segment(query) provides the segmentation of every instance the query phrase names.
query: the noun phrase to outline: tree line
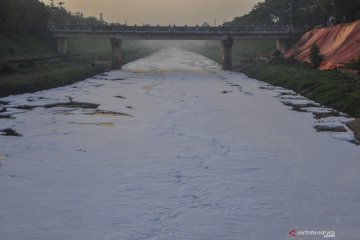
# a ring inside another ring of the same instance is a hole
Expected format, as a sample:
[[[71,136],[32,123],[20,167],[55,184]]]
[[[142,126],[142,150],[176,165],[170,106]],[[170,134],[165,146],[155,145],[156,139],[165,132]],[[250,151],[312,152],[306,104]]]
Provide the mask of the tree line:
[[[332,25],[335,24],[350,22],[360,19],[360,0],[264,0],[264,1],[257,3],[249,13],[240,17],[236,17],[233,21],[224,24],[226,25],[243,26],[259,25],[276,26],[280,26],[311,27]]]
[[[330,20],[334,22],[330,24],[350,22],[360,18],[360,0],[265,0],[257,3],[249,13],[240,17],[236,17],[233,21],[224,24],[227,26],[231,25],[236,26],[252,26],[250,25],[260,26],[264,25],[269,26],[280,26],[311,27],[328,25]],[[56,2],[52,0],[50,4],[46,5],[38,0],[0,0],[0,33],[21,32],[46,33],[51,24],[97,25],[108,24],[94,17],[85,17],[82,12],[73,12],[66,10],[63,2]]]
[[[50,25],[53,24],[65,24],[88,25],[97,25],[106,24],[104,21],[96,19],[95,17],[85,17],[82,12],[72,12],[65,9],[63,1],[56,3],[52,0],[50,5],[46,5],[38,0],[0,0],[0,33],[4,34],[18,32],[27,32],[39,34],[46,34]]]

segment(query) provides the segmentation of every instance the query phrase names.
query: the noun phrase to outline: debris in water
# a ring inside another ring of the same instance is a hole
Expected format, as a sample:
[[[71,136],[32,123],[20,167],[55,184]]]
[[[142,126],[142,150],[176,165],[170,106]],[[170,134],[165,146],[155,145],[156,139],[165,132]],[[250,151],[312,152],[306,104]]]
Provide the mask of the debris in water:
[[[297,94],[297,93],[291,90],[285,89],[275,89],[275,92],[279,94],[280,95],[291,95],[296,96]]]
[[[324,118],[333,117],[340,116],[338,112],[334,111],[330,112],[313,112],[313,115],[315,119],[320,119]]]
[[[292,109],[293,111],[300,112],[308,112],[301,107],[298,107],[294,106]]]
[[[124,99],[128,99],[126,97],[120,96],[114,96],[117,98]]]
[[[68,108],[72,108],[91,109],[97,109],[99,106],[99,104],[90,103],[78,102],[74,102],[72,101],[72,97],[68,97],[70,102],[55,103],[44,105],[19,105],[12,108],[23,110],[32,110],[32,109],[41,107],[48,108],[63,107]]]
[[[0,119],[9,119],[13,118],[12,115],[13,114],[0,114]]]
[[[14,110],[11,106],[11,108],[4,108],[1,110],[0,111],[0,118],[14,118],[13,115],[21,113],[24,113],[24,111],[18,111]]]
[[[133,115],[125,113],[116,112],[112,111],[99,110],[95,110],[97,111],[87,112],[83,113],[87,115],[105,116],[122,116],[133,117]]]
[[[98,126],[110,127],[114,127],[114,123],[108,122],[103,122],[105,123],[101,123],[95,124]]]
[[[90,125],[99,126],[110,127],[114,127],[114,123],[112,122],[108,122],[92,123],[82,123],[70,122],[70,124],[83,125]]]
[[[5,128],[7,129],[0,130],[0,135],[5,136],[12,136],[21,137],[22,135],[18,133],[13,129],[9,128]]]
[[[298,100],[284,99],[280,101],[285,105],[295,107],[305,108],[308,107],[318,107],[321,105],[310,100]]]
[[[157,85],[151,85],[149,86],[142,86],[143,90],[148,91],[154,90],[152,89]]]
[[[69,96],[65,96],[70,100],[68,101],[73,102],[73,97]]]
[[[75,110],[70,109],[72,110],[55,110],[54,113],[56,115],[60,115],[58,114],[65,115],[74,115],[73,111]]]
[[[93,77],[90,79],[99,80],[107,80],[109,79],[105,77],[110,77],[108,75],[103,73],[104,74],[100,74]]]
[[[280,96],[276,96],[282,99],[298,100],[307,100],[307,98],[300,95],[278,95]]]
[[[270,90],[274,90],[277,88],[275,86],[269,85],[263,85],[259,87],[259,89]]]
[[[27,98],[27,101],[30,102],[34,102],[38,100],[43,100],[48,98],[42,97],[31,96]]]
[[[330,108],[318,107],[309,107],[305,108],[302,108],[308,112],[317,113],[330,113],[334,112],[334,110]]]
[[[317,123],[314,127],[316,130],[320,132],[324,131],[337,132],[347,132],[347,130],[343,123]]]
[[[339,122],[345,124],[351,122],[355,120],[354,118],[350,118],[345,116],[329,116],[331,117],[323,118],[320,119],[316,122],[321,123],[326,123]]]
[[[31,110],[38,107],[42,107],[41,106],[31,105],[21,105],[14,107],[14,108],[22,110]]]
[[[226,94],[231,92],[233,91],[224,91],[221,93]]]
[[[74,102],[70,101],[72,102],[62,103],[58,103],[50,104],[43,106],[46,108],[62,107],[69,108],[73,108],[90,109],[97,109],[99,106],[99,104],[90,103],[78,102]]]
[[[313,115],[315,119],[319,119],[331,117],[335,117],[340,116],[340,114],[339,112],[334,110],[330,108],[318,107],[306,107],[301,109],[306,110],[304,111],[309,112],[313,113]]]
[[[91,87],[99,88],[104,86],[104,84],[96,84]]]

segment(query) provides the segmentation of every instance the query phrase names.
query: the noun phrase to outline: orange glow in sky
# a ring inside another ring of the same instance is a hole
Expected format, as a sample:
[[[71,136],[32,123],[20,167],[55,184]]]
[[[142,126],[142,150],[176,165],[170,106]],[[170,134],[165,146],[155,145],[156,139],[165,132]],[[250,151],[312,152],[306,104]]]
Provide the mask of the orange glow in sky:
[[[76,12],[79,11],[83,12],[86,16],[94,16],[99,18],[100,13],[103,13],[104,19],[109,22],[114,22],[125,23],[125,21],[130,25],[136,24],[141,25],[144,23],[155,25],[159,24],[162,25],[174,24],[179,25],[200,25],[205,22],[213,26],[216,18],[216,24],[222,24],[226,18],[227,22],[237,16],[240,16],[250,11],[255,3],[259,2],[259,0],[55,0],[55,2],[63,1],[66,9]],[[51,0],[42,0],[47,4]]]

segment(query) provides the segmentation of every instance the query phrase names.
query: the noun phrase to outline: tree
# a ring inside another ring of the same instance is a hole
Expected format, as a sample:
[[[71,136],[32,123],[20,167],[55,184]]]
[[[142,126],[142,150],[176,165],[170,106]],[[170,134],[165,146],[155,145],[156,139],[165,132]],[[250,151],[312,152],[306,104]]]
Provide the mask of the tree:
[[[360,0],[264,0],[256,4],[248,14],[235,18],[232,22],[224,24],[227,26],[253,26],[251,25],[260,26],[266,25],[269,26],[289,26],[291,21],[294,27],[313,27],[321,25],[325,26],[329,19],[329,17],[335,17],[337,23],[351,22],[360,18]]]
[[[86,17],[80,12],[73,13],[65,9],[64,2],[59,2],[55,5],[55,0],[53,0],[47,6],[42,2],[38,0],[0,0],[0,34],[7,34],[21,32],[35,33],[37,36],[46,37],[48,30],[49,23],[54,24],[64,24],[87,25],[106,25],[107,23],[99,21],[94,17]]]
[[[47,25],[49,18],[49,14],[44,4],[36,0],[0,0],[0,32],[4,33],[19,32],[26,32],[43,33],[47,31]]]
[[[62,8],[63,8],[64,2],[58,2],[59,7]]]
[[[310,59],[312,64],[314,68],[319,68],[324,59],[324,56],[320,54],[320,50],[316,42],[314,42],[311,47],[310,52]]]

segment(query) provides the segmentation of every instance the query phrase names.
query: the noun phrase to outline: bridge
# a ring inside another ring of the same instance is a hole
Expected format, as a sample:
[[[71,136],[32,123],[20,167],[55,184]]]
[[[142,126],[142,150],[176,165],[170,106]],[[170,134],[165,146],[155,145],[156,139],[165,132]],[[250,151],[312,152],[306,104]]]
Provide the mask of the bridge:
[[[277,47],[280,51],[285,52],[289,48],[292,37],[301,34],[305,31],[297,29],[290,29],[287,27],[233,27],[187,26],[136,26],[109,25],[101,26],[86,26],[65,25],[61,26],[53,26],[49,29],[57,40],[57,49],[59,54],[63,55],[67,55],[67,38],[109,38],[112,48],[112,65],[113,69],[121,69],[122,64],[121,57],[121,46],[123,40],[217,40],[221,41],[223,48],[223,68],[230,71],[232,67],[232,48],[234,40],[243,39],[273,39],[277,40]]]

